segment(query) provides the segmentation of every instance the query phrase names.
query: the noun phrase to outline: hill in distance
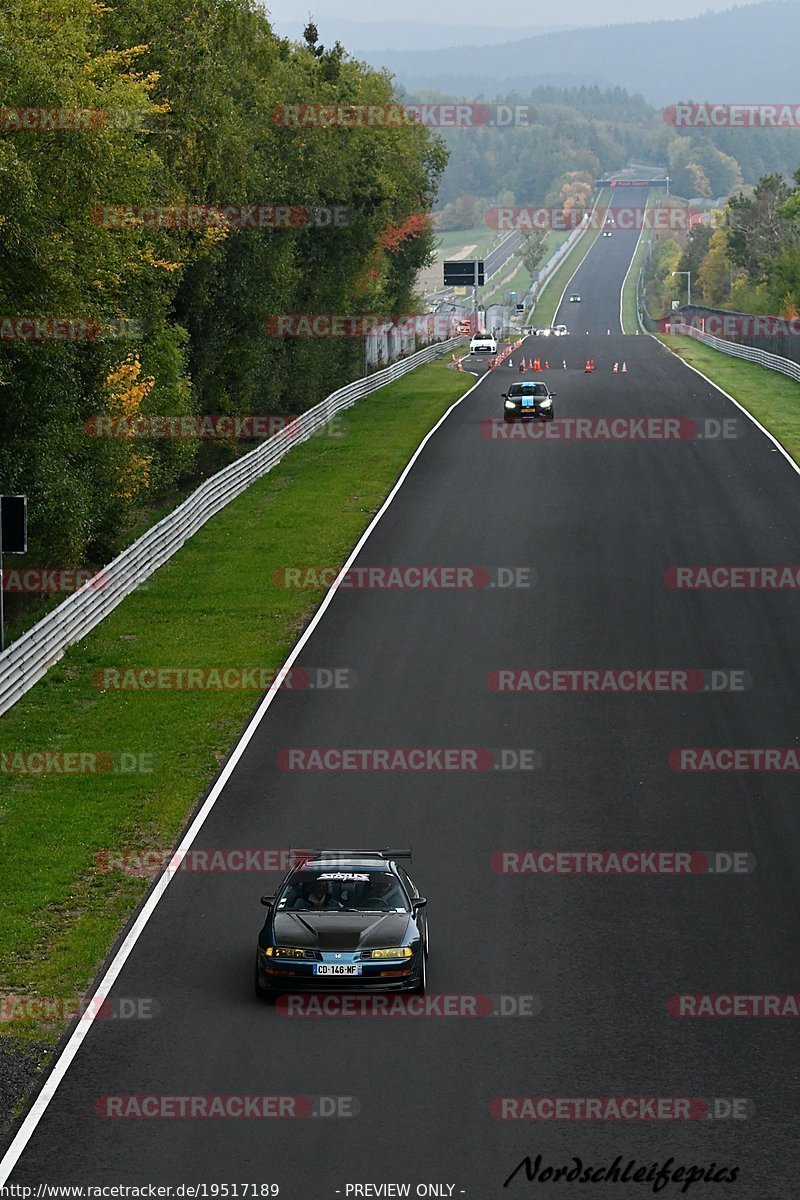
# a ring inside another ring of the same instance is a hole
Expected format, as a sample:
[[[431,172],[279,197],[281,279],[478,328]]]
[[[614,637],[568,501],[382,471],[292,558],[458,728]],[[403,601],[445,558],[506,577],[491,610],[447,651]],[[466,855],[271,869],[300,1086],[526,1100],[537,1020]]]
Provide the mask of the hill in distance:
[[[798,48],[800,44],[800,5],[794,0],[768,0],[760,3],[679,20],[662,20],[540,33],[532,37],[518,36],[499,45],[441,47],[427,50],[375,50],[364,55],[372,65],[388,68],[407,91],[433,90],[466,97],[505,95],[515,91],[525,94],[540,83],[573,86],[584,84],[624,88],[659,106],[685,100],[737,103],[756,102],[798,104]]]

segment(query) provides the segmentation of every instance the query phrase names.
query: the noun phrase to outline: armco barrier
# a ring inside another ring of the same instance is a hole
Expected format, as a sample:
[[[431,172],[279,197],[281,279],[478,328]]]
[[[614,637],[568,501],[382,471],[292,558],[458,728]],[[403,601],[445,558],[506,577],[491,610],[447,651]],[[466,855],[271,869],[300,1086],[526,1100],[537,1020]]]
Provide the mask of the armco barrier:
[[[343,387],[295,419],[288,427],[205,481],[171,513],[156,524],[103,569],[0,654],[0,716],[7,711],[61,658],[67,648],[87,635],[141,583],[167,562],[195,532],[256,480],[269,472],[292,448],[306,440],[341,411],[352,406],[358,399],[395,381],[418,366],[432,361],[464,339],[453,338],[434,344],[373,375]]]
[[[670,326],[673,333],[682,334],[693,337],[712,348],[730,356],[748,361],[788,376],[797,382],[800,382],[800,364],[777,355],[751,347],[732,342],[707,334],[693,326],[674,321]]]

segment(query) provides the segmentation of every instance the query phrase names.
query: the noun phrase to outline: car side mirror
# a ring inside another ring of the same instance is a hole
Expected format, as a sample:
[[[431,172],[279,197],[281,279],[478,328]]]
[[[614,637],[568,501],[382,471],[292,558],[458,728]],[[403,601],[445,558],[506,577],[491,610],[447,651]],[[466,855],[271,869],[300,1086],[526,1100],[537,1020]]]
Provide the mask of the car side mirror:
[[[266,907],[270,907],[274,902],[276,897],[274,895],[270,896],[262,896],[260,901],[262,905]]]
[[[551,392],[549,393],[550,397],[553,397],[557,395],[557,393],[553,392]]]
[[[506,399],[508,398],[508,394],[506,393],[502,393],[501,396],[501,398]]]
[[[415,911],[424,907],[427,905],[427,898],[417,897],[412,902],[412,909]]]

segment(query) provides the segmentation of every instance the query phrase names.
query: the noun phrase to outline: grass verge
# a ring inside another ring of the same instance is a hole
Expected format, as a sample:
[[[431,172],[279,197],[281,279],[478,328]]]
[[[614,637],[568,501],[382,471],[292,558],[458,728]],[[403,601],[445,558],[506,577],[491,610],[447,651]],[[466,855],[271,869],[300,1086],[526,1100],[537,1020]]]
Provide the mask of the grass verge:
[[[99,870],[95,856],[110,848],[163,849],[170,847],[258,702],[259,691],[99,690],[95,674],[103,669],[245,667],[276,671],[324,595],[324,588],[299,590],[278,586],[273,576],[283,568],[306,564],[340,566],[384,499],[419,442],[448,406],[474,383],[472,376],[448,370],[449,357],[372,394],[338,417],[334,435],[318,435],[298,448],[199,531],[166,566],[75,647],[0,722],[0,860],[3,864],[0,894],[0,994],[68,1000],[83,993],[148,884],[146,880]],[[105,755],[114,769],[77,774],[16,772],[25,762],[13,756],[37,751]],[[16,1005],[1,1029],[14,1042],[56,1040],[64,1023],[57,1012],[25,1016]]]
[[[796,462],[800,466],[800,384],[777,372],[730,357],[687,336],[671,335],[658,338],[670,349],[691,366],[695,367],[732,396],[776,437]]]

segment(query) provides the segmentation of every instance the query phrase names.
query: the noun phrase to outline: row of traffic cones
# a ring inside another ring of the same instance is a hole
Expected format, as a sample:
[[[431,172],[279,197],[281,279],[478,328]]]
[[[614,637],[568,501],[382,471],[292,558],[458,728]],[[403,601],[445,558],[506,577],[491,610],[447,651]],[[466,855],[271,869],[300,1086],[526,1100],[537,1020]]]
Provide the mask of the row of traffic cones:
[[[612,373],[628,373],[626,362],[622,362],[621,367],[619,362],[617,360],[614,364]],[[584,373],[592,373],[595,369],[595,363],[593,359],[587,359],[585,364]]]

